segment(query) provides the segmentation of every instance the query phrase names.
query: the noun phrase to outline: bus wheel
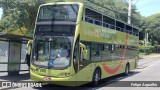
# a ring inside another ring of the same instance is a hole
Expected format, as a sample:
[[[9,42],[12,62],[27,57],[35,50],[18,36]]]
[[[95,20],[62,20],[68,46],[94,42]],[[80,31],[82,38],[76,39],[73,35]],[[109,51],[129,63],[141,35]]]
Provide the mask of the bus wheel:
[[[127,76],[129,74],[130,68],[128,63],[125,68],[125,70],[124,75]]]
[[[97,68],[94,72],[93,76],[92,83],[93,86],[97,86],[100,79],[100,72]]]

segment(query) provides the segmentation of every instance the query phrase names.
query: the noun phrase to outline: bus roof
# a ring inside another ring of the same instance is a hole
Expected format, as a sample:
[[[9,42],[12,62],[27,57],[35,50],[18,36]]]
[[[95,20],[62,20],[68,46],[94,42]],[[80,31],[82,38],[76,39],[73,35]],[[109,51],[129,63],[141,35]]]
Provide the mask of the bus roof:
[[[121,20],[116,19],[113,17],[109,16],[102,12],[98,10],[92,8],[80,2],[55,2],[53,3],[48,3],[40,5],[40,8],[42,6],[51,5],[55,5],[59,4],[57,5],[62,4],[75,4],[84,5],[86,9],[87,8],[90,9],[96,12],[108,17],[115,20],[125,24],[126,25],[130,26],[139,30],[140,28],[132,24],[129,24]]]
[[[40,6],[51,5],[64,4],[82,4],[84,3],[76,2],[55,2],[53,3],[48,3],[40,5]]]

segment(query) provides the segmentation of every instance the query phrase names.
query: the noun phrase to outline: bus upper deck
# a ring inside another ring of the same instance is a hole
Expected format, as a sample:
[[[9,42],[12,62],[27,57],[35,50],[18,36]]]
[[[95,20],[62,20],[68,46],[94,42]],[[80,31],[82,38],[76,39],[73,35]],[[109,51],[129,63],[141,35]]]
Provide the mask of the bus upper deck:
[[[88,7],[85,7],[82,3],[78,3],[72,2],[73,3],[65,2],[60,2],[56,3],[52,3],[46,4],[40,6],[40,9],[37,20],[37,25],[43,25],[55,24],[60,25],[62,24],[67,26],[68,25],[75,25],[75,23],[78,24],[83,20],[83,21],[91,23],[97,25],[112,29],[112,30],[116,30],[122,32],[137,36],[139,36],[139,32],[137,28],[127,24],[123,22],[110,17],[96,10],[92,9]],[[50,31],[51,27],[47,27],[48,31]],[[44,24],[43,21],[47,21],[49,21],[44,23],[46,24]],[[54,27],[59,28],[58,26],[56,27],[56,26]],[[44,27],[41,27],[45,30],[47,30],[43,28]],[[63,29],[67,28],[69,27],[66,27]],[[56,30],[59,31],[61,30]],[[82,18],[84,19],[81,19]]]

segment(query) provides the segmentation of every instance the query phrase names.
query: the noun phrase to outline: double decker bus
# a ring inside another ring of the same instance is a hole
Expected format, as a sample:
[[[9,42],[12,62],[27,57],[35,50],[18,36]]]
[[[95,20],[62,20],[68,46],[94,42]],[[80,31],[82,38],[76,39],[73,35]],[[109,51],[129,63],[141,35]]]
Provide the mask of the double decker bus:
[[[96,10],[94,10],[86,6],[82,3],[72,2],[58,2],[56,3],[50,3],[44,4],[40,6],[38,11],[34,34],[34,38],[32,42],[32,49],[30,46],[31,56],[30,75],[31,79],[37,81],[47,81],[50,83],[61,85],[70,86],[77,86],[85,84],[91,82],[96,86],[101,78],[102,79],[115,75],[123,73],[126,75],[130,72],[129,71],[134,69],[137,67],[138,55],[138,47],[139,33],[137,28],[115,19],[108,16]]]

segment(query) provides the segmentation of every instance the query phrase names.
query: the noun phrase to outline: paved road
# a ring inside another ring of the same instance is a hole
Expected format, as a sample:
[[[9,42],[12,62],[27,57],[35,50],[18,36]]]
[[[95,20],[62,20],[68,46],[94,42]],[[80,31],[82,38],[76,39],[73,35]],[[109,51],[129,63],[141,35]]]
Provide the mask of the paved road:
[[[138,83],[136,84],[138,85],[140,83],[142,82],[138,82],[138,81],[142,81],[145,83],[149,83],[144,81],[151,81],[152,81],[151,83],[155,82],[153,81],[159,81],[158,83],[159,83],[160,83],[160,59],[159,57],[151,57],[153,58],[141,59],[138,64],[138,69],[131,71],[131,73],[127,76],[119,75],[109,78],[105,79],[102,81],[100,83],[98,87],[89,87],[88,88],[89,84],[83,86],[85,87],[77,87],[73,88],[65,87],[61,87],[54,85],[46,84],[48,85],[43,85],[43,87],[39,88],[16,88],[16,90],[25,90],[23,89],[29,90],[33,90],[31,89],[38,90],[47,90],[45,89],[54,90],[65,90],[63,89],[68,90],[160,90],[160,87],[135,87],[130,87],[131,83],[132,83],[132,86],[134,85],[133,84],[136,85],[135,83],[130,82],[127,81],[137,81]],[[121,86],[126,86],[128,87],[119,87]],[[158,82],[156,82],[153,84],[157,84],[157,83]],[[113,87],[110,87],[111,86]]]

